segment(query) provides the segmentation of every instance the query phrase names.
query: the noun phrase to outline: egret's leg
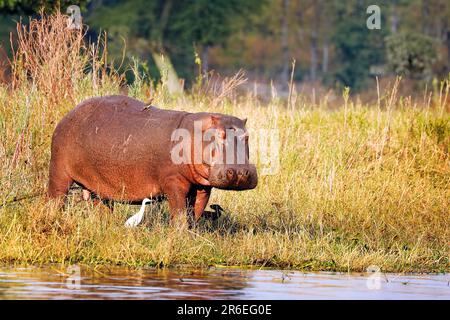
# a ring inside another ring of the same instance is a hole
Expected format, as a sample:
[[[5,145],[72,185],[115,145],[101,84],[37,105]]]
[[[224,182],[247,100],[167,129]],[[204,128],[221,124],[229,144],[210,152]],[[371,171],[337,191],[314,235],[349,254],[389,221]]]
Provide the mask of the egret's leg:
[[[83,189],[82,192],[82,197],[84,201],[87,201],[91,199],[91,192],[89,190],[85,189]]]

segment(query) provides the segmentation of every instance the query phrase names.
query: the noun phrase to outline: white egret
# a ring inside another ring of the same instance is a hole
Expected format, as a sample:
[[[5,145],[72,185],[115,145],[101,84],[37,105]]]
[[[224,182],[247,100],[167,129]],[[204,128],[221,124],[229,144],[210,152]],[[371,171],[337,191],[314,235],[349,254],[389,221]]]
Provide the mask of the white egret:
[[[141,208],[140,208],[139,212],[134,215],[127,220],[125,224],[126,227],[131,228],[138,226],[143,220],[145,211],[145,207],[146,203],[148,203],[152,201],[146,197],[142,202]]]

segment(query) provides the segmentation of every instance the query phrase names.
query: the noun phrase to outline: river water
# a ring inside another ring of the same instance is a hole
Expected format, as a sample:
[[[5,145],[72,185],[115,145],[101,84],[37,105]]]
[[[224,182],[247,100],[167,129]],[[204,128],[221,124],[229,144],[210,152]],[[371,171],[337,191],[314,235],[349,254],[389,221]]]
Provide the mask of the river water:
[[[0,268],[0,299],[206,299],[446,299],[450,299],[450,275],[407,275],[372,273],[310,273],[270,270],[246,270],[230,268],[216,268],[205,270],[169,270],[113,268],[100,267],[96,269],[74,266],[67,267],[51,266],[43,268]]]

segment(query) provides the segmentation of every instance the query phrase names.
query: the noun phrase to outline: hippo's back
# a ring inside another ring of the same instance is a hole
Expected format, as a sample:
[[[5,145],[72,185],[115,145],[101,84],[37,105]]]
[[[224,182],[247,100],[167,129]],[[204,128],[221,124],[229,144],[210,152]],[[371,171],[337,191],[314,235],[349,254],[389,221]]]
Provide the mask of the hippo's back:
[[[166,137],[178,124],[180,119],[184,113],[179,111],[165,110],[146,105],[144,102],[126,96],[116,95],[90,98],[79,104],[64,117],[56,127],[53,138],[53,142],[56,143],[61,140],[73,147],[80,145],[84,151],[91,147],[96,149],[122,142],[123,138],[130,139],[139,140],[143,143],[151,136],[157,135],[161,138]]]
[[[77,129],[86,125],[92,124],[92,121],[99,125],[104,125],[106,121],[112,117],[119,115],[127,115],[127,117],[139,117],[139,112],[146,106],[143,102],[129,97],[117,95],[111,95],[113,96],[97,97],[90,98],[80,103],[65,116],[58,125],[55,131]]]

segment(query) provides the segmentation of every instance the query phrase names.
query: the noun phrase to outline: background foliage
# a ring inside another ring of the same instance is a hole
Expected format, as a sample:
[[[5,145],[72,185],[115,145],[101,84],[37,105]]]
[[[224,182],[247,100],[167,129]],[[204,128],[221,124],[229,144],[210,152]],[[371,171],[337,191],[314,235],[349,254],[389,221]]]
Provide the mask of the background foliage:
[[[367,7],[373,3],[367,0],[338,1],[334,0],[177,0],[108,0],[56,1],[0,0],[0,41],[7,48],[9,34],[14,28],[14,20],[21,16],[32,15],[40,10],[51,11],[59,7],[63,13],[70,4],[80,4],[85,24],[89,27],[89,37],[94,41],[103,31],[107,32],[109,44],[109,57],[124,69],[137,58],[142,72],[156,79],[161,75],[154,62],[155,55],[162,53],[172,62],[178,75],[190,84],[197,76],[199,67],[194,61],[201,62],[201,71],[215,70],[223,74],[231,74],[242,68],[246,69],[251,79],[267,83],[272,80],[282,88],[286,88],[290,78],[292,59],[297,60],[293,80],[316,84],[321,83],[328,86],[345,85],[357,90],[365,87],[377,76],[391,76],[398,74],[418,80],[447,76],[450,69],[450,3],[446,0],[410,0],[378,1],[381,11],[382,21],[381,30],[370,30],[366,28]]]

